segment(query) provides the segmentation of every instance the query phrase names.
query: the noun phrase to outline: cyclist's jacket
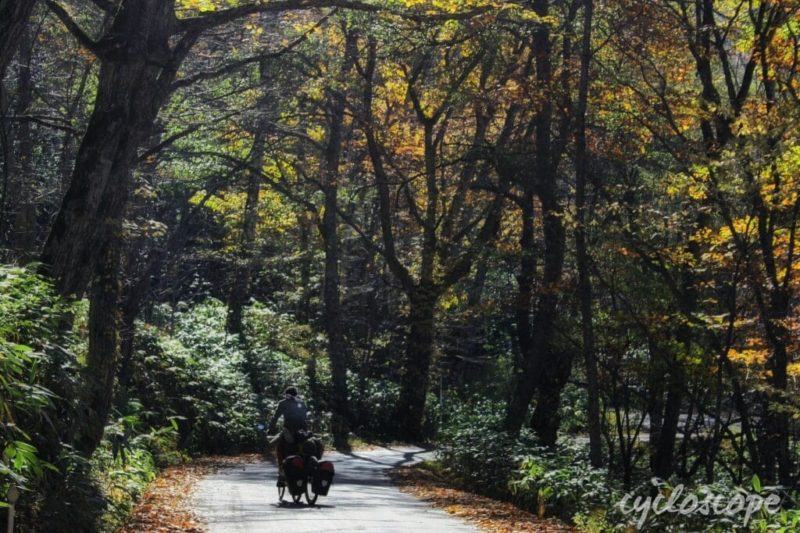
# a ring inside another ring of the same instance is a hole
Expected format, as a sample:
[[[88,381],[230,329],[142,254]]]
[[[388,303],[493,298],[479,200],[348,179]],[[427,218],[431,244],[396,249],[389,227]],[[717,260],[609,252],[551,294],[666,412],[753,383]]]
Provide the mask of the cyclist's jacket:
[[[277,409],[269,424],[268,433],[275,433],[278,420],[282,415],[284,419],[283,426],[287,429],[294,433],[301,429],[307,429],[307,421],[308,409],[301,399],[296,397],[292,398],[287,398],[279,402]]]

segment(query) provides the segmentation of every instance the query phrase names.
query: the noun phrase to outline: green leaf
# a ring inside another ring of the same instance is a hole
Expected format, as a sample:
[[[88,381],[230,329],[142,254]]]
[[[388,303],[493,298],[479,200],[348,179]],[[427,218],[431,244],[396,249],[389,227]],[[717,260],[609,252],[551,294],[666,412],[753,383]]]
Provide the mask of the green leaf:
[[[758,476],[754,474],[752,478],[752,486],[755,492],[757,493],[761,493],[762,489],[761,481],[760,480]]]

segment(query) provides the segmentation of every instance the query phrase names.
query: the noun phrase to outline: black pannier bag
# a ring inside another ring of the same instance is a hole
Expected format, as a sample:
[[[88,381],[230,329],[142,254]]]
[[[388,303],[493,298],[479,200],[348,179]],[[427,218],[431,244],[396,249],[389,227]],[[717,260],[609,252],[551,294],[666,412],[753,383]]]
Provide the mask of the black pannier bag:
[[[286,478],[286,482],[291,494],[296,494],[303,492],[304,488],[305,465],[302,456],[293,455],[286,458],[283,462],[283,470]]]
[[[326,497],[333,480],[334,474],[334,468],[333,463],[326,461],[321,461],[315,471],[312,486],[314,494],[315,493]]]

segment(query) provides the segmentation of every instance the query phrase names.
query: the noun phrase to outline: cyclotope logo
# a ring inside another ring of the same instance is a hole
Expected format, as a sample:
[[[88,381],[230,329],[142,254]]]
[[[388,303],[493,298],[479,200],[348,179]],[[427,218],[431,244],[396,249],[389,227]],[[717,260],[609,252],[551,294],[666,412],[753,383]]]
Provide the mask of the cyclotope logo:
[[[650,482],[659,490],[656,496],[644,496],[629,492],[617,504],[622,513],[636,518],[636,526],[642,529],[650,513],[660,515],[666,513],[672,513],[688,516],[696,514],[707,516],[725,516],[745,528],[755,514],[764,512],[772,516],[780,511],[781,497],[774,491],[779,487],[758,487],[759,493],[750,492],[740,487],[732,494],[716,494],[711,486],[703,485],[689,491],[682,483],[672,488],[661,479],[653,477]]]

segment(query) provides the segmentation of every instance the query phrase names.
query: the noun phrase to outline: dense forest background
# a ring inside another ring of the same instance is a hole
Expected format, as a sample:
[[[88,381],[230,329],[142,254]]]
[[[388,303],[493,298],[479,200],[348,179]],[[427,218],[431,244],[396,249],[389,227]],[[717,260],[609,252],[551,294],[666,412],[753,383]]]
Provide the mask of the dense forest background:
[[[471,488],[570,520],[589,531],[610,531],[629,522],[614,505],[625,491],[648,488],[650,476],[695,487],[711,482],[722,491],[780,485],[785,513],[758,517],[753,528],[797,524],[800,439],[797,223],[800,216],[800,4],[787,0],[278,0],[253,3],[235,0],[0,0],[0,501],[12,485],[21,489],[18,524],[22,531],[113,531],[158,467],[193,455],[263,450],[263,425],[287,384],[298,384],[315,412],[315,426],[341,448],[354,439],[438,442],[442,471]],[[724,518],[651,515],[651,530],[731,530]]]

